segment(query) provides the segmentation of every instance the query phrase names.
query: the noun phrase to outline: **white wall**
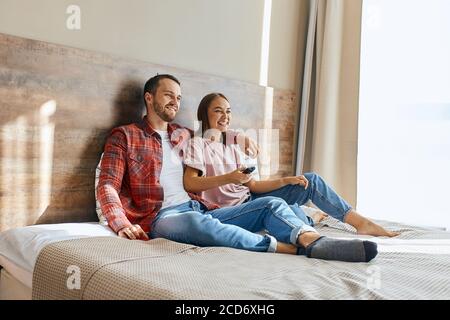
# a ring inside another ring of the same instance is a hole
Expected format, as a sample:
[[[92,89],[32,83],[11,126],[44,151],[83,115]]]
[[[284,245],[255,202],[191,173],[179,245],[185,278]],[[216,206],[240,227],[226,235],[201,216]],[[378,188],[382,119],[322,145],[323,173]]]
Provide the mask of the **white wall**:
[[[270,43],[268,85],[276,88],[293,90],[297,92],[299,85],[299,81],[300,71],[303,72],[304,42],[306,39],[307,11],[308,9],[306,0],[273,0],[272,5],[272,11]]]
[[[125,57],[207,73],[259,84],[264,4],[268,0],[80,0],[0,0],[0,32],[45,41],[76,47],[115,54]],[[297,53],[300,5],[303,0],[272,0],[268,85],[282,89],[297,89]],[[65,9],[73,3],[81,8],[81,30],[70,30],[66,28],[66,21],[69,16]]]

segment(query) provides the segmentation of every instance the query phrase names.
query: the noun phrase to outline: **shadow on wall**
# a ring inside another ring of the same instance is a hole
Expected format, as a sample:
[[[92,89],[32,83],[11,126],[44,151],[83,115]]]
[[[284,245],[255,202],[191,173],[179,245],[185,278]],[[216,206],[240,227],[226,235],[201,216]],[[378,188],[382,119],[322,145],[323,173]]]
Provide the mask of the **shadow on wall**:
[[[136,79],[128,79],[121,84],[111,104],[105,99],[105,104],[96,107],[92,112],[105,112],[104,120],[99,120],[91,127],[84,129],[77,128],[75,123],[70,129],[57,123],[55,127],[55,137],[64,136],[72,132],[80,138],[76,143],[82,144],[79,153],[73,153],[76,158],[72,161],[68,159],[66,154],[59,159],[54,157],[55,164],[52,175],[52,191],[50,203],[35,224],[52,223],[98,221],[95,211],[95,204],[94,185],[95,171],[109,133],[115,127],[132,123],[141,120],[145,112],[143,97],[143,81]],[[68,154],[73,152],[67,149],[67,144],[63,141],[55,140],[55,154],[60,153],[56,149],[67,150]],[[108,113],[112,113],[111,121],[106,119]],[[65,159],[69,160],[69,164],[65,163]]]

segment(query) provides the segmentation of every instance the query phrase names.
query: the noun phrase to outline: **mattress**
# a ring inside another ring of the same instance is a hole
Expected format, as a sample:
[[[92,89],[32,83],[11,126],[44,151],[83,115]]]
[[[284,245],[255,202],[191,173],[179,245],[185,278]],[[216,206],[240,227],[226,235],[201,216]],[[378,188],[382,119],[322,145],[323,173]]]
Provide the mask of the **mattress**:
[[[0,265],[2,268],[2,270],[7,271],[10,276],[17,280],[26,287],[31,289],[32,285],[32,272],[29,271],[19,266],[13,262],[9,259],[2,255],[0,255]]]
[[[37,225],[20,228],[11,229],[0,233],[0,265],[3,269],[4,279],[12,281],[18,282],[26,288],[32,289],[32,279],[33,271],[36,259],[42,249],[48,244],[65,240],[87,237],[107,236],[118,237],[108,226],[101,225],[97,223],[64,223],[60,224]],[[0,288],[4,288],[4,280],[3,284]]]

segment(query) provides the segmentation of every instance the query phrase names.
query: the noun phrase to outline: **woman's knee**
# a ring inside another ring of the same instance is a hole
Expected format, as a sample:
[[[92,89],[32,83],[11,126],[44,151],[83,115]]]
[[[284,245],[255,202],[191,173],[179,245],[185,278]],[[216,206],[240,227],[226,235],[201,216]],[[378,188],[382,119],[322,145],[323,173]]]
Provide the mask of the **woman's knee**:
[[[287,203],[284,199],[278,197],[268,196],[260,199],[264,199],[266,206],[272,211],[277,211],[281,209],[282,210],[286,209],[290,209],[289,205]]]
[[[262,196],[264,197],[260,197],[253,200],[251,201],[255,204],[257,203],[262,205],[266,205],[272,203],[285,202],[282,198],[274,196]]]
[[[305,176],[309,183],[309,187],[310,186],[314,184],[318,182],[316,181],[322,180],[321,176],[318,174],[314,172],[311,172],[303,174]]]

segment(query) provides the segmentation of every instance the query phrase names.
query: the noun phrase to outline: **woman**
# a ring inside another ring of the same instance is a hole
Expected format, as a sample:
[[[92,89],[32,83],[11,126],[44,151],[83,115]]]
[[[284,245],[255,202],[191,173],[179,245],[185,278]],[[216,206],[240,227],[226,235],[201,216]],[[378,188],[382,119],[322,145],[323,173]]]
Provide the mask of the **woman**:
[[[221,206],[231,206],[241,204],[261,197],[272,196],[284,199],[291,207],[295,213],[305,224],[310,226],[314,224],[299,207],[310,200],[323,211],[341,221],[349,224],[356,228],[358,234],[393,237],[400,233],[386,230],[358,213],[343,199],[318,175],[314,173],[306,173],[298,177],[293,176],[263,181],[255,181],[250,174],[243,173],[243,165],[237,145],[225,145],[225,134],[231,122],[231,108],[227,98],[222,93],[212,93],[205,96],[198,107],[197,118],[202,124],[202,130],[203,136],[192,139],[190,145],[186,151],[184,159],[186,166],[184,177],[184,186],[187,191],[199,193],[204,198]],[[325,213],[315,217],[315,221],[323,220]],[[310,227],[310,232],[317,232]]]

